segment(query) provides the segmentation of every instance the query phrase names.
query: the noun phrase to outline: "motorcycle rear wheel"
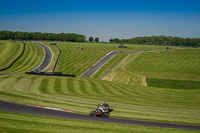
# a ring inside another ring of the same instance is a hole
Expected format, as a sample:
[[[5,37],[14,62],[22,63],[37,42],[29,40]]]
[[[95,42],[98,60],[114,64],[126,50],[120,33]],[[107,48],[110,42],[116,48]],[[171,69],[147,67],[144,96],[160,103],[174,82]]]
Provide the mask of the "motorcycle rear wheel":
[[[91,117],[95,116],[95,111],[94,110],[90,112],[89,115]]]

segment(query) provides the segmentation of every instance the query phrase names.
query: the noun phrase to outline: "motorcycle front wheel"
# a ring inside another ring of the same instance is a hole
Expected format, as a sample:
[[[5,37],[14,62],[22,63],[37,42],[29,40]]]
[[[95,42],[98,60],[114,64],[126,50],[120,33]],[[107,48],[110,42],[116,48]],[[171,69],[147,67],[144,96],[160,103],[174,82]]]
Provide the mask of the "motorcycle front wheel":
[[[107,113],[102,114],[102,117],[105,118],[109,118],[110,114],[109,112]]]

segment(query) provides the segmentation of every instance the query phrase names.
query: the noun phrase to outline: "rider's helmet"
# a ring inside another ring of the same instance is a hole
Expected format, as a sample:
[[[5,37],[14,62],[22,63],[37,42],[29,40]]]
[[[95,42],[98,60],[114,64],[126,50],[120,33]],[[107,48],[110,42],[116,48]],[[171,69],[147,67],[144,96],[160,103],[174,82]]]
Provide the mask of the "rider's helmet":
[[[107,100],[106,102],[105,100],[104,104],[108,104]]]

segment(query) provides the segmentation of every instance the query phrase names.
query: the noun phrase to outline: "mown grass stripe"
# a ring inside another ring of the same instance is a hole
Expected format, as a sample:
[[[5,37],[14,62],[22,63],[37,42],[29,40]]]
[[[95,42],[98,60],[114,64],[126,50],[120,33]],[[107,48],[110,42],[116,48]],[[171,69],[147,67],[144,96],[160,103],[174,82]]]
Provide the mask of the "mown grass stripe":
[[[61,79],[60,78],[56,78],[54,86],[55,93],[62,93],[61,88]]]
[[[69,92],[68,93],[67,82],[67,78],[65,78],[61,80],[61,90],[62,94],[68,94]]]
[[[74,80],[73,83],[74,88],[76,88],[76,93],[80,95],[83,95],[83,93],[82,89],[80,85],[80,80]]]
[[[138,96],[139,95],[138,91],[136,91],[128,86],[127,86],[123,84],[117,84],[117,86],[121,88],[123,90],[125,90],[129,92],[129,94],[131,94],[133,96]]]
[[[102,95],[102,94],[97,86],[97,84],[95,84],[95,82],[91,80],[89,80],[89,83],[92,89],[91,91],[95,94],[98,95]]]
[[[33,77],[32,85],[30,87],[30,93],[40,94],[38,93],[40,93],[40,89],[39,88],[42,82],[43,78],[41,77],[35,78]]]
[[[17,85],[15,84],[19,82],[18,81],[22,78],[24,77],[19,77],[21,78],[15,78],[7,79],[7,81],[3,82],[6,84],[3,84],[2,88],[8,90],[14,90],[13,86]]]
[[[53,94],[55,93],[55,80],[57,79],[52,78],[48,80],[48,84],[47,89],[48,93]]]
[[[26,93],[29,92],[29,89],[32,83],[32,79],[30,78],[22,78],[11,88],[14,90],[24,92]]]
[[[117,92],[118,90],[118,94],[127,95],[131,94],[130,93],[130,92],[125,91],[119,87],[115,85],[111,84],[108,85],[112,87],[110,88],[114,88]]]
[[[67,86],[69,93],[74,94],[76,94],[76,92],[74,88],[73,83],[74,80],[72,78],[68,78],[67,81]]]
[[[93,88],[90,83],[90,80],[84,80],[86,91],[84,92],[88,92],[85,94],[91,95],[95,95],[94,91],[93,93]]]
[[[109,92],[106,90],[110,90],[107,88],[104,88],[102,85],[102,83],[94,80],[91,80],[95,85],[96,86],[99,93],[100,94],[105,96],[106,95],[111,95],[111,93],[107,93]],[[110,91],[110,92],[111,92],[112,91]]]
[[[41,93],[48,93],[47,87],[48,85],[49,79],[46,78],[42,80],[40,87],[40,89],[39,89]]]
[[[11,86],[12,82],[14,82],[18,79],[14,78],[6,78],[0,82],[0,88],[7,89],[7,88],[10,89],[11,88],[10,84]],[[9,84],[9,85],[8,86],[8,84]]]
[[[118,95],[118,94],[115,88],[112,87],[107,84],[108,83],[103,82],[99,82],[99,83],[101,87],[104,91],[106,95]]]
[[[86,89],[85,82],[83,80],[79,80],[79,84],[81,92],[81,93],[85,94],[89,94],[88,93]]]

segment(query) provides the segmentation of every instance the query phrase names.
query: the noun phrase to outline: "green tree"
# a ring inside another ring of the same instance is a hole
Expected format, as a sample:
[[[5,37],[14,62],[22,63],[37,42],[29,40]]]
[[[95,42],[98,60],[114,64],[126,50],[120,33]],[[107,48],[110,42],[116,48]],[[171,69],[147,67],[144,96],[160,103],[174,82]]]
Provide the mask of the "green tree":
[[[79,42],[84,42],[84,36],[80,36],[76,38],[76,41]]]
[[[120,39],[116,38],[114,39],[114,43],[120,43]]]
[[[93,37],[89,37],[89,42],[93,42],[94,38],[93,40]]]
[[[97,43],[99,42],[99,38],[97,36],[94,41]]]
[[[112,39],[110,39],[109,42],[112,43],[115,41]]]

